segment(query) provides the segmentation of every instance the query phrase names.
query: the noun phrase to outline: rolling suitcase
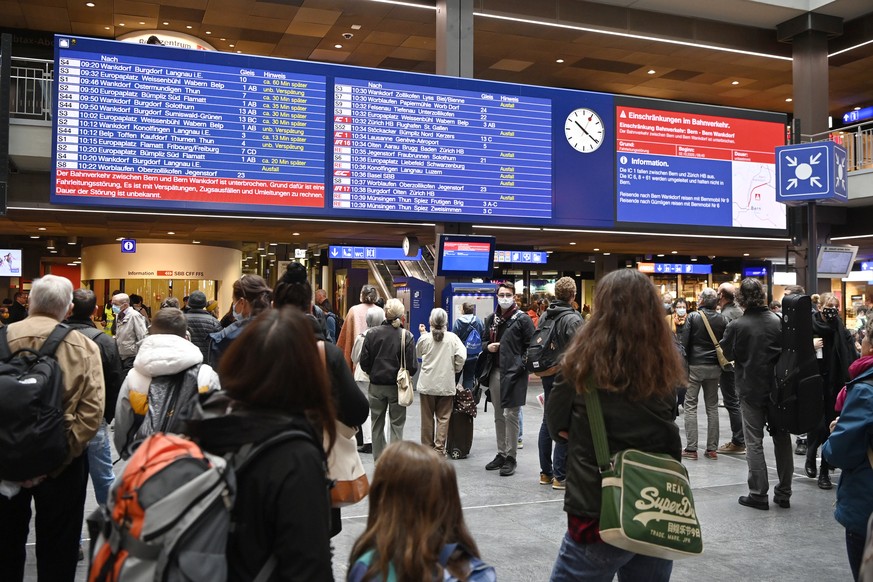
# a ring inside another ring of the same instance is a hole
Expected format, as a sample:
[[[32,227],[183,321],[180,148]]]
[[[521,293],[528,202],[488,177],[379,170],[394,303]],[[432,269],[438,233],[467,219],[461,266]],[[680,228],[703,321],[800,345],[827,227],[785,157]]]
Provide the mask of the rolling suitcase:
[[[473,436],[473,416],[457,411],[453,411],[449,423],[446,447],[446,451],[448,456],[453,459],[462,459],[467,458],[471,449]]]

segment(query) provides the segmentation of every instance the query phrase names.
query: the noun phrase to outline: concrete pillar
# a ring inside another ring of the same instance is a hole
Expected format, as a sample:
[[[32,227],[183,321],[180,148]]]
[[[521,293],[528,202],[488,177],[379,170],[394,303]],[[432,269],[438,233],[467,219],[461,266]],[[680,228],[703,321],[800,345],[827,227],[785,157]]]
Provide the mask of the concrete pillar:
[[[437,0],[436,37],[436,73],[442,75],[473,78],[473,0]]]

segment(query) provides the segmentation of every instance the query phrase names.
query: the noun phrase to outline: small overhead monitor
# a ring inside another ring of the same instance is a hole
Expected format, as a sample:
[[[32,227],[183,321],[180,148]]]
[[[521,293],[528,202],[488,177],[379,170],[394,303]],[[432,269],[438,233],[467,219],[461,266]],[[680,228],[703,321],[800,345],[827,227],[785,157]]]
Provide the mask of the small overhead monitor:
[[[848,277],[852,269],[855,259],[859,247],[850,245],[820,245],[817,257],[817,276],[820,278],[843,278]]]
[[[797,285],[797,272],[783,272],[777,271],[772,273],[772,281],[774,285],[781,285],[785,286],[790,285]]]
[[[444,234],[439,237],[438,253],[439,261],[437,275],[447,277],[490,277],[493,269],[495,246],[495,236],[450,235]]]
[[[21,267],[22,255],[22,249],[0,249],[0,276],[20,276],[22,271]]]

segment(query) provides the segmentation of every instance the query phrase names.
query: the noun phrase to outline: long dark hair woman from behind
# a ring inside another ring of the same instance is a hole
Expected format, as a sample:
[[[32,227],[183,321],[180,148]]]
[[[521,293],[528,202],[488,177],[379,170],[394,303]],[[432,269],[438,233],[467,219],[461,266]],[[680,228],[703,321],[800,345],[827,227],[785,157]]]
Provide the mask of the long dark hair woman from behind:
[[[597,465],[584,395],[589,379],[598,391],[604,418],[610,454],[630,448],[656,453],[666,453],[680,460],[681,443],[678,428],[674,421],[675,387],[687,382],[679,352],[675,349],[671,331],[664,317],[664,307],[653,284],[645,275],[628,268],[607,274],[597,285],[592,316],[578,333],[565,353],[561,373],[546,405],[547,424],[553,437],[561,443],[569,438],[567,483],[564,508],[568,515],[568,527],[551,576],[553,582],[577,580],[586,572],[586,579],[611,580],[617,572],[620,580],[670,580],[672,561],[635,554],[603,543],[598,530],[601,501],[601,476]]]
[[[446,571],[456,579],[467,581],[474,574],[476,580],[488,581],[495,580],[493,569],[480,561],[478,549],[464,521],[455,471],[451,465],[430,448],[408,441],[400,441],[387,447],[377,464],[370,491],[367,528],[354,544],[350,557],[349,582],[419,582],[442,581]]]
[[[262,443],[290,430],[301,431],[309,436],[283,439],[266,446],[236,473],[237,492],[232,515],[234,527],[230,535],[226,552],[230,581],[249,581],[254,579],[272,556],[278,560],[271,580],[332,581],[330,537],[330,497],[323,438],[331,447],[336,438],[335,415],[327,374],[322,366],[312,364],[319,361],[319,351],[309,323],[299,311],[287,309],[266,311],[249,323],[223,356],[219,371],[223,390],[214,394],[203,405],[203,418],[189,421],[187,431],[207,452],[222,455],[239,451],[245,445]]]
[[[250,320],[271,307],[272,297],[272,291],[263,278],[257,275],[250,275],[246,274],[233,283],[232,291],[233,299],[231,311],[235,321],[231,325],[209,335],[208,363],[214,368],[218,368],[222,355],[248,324]]]

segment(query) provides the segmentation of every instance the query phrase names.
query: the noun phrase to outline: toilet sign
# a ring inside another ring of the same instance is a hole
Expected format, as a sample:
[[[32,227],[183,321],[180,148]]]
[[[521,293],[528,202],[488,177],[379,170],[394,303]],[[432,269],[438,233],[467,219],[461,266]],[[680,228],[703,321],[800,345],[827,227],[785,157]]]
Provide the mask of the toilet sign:
[[[121,239],[121,253],[136,253],[136,239]]]

